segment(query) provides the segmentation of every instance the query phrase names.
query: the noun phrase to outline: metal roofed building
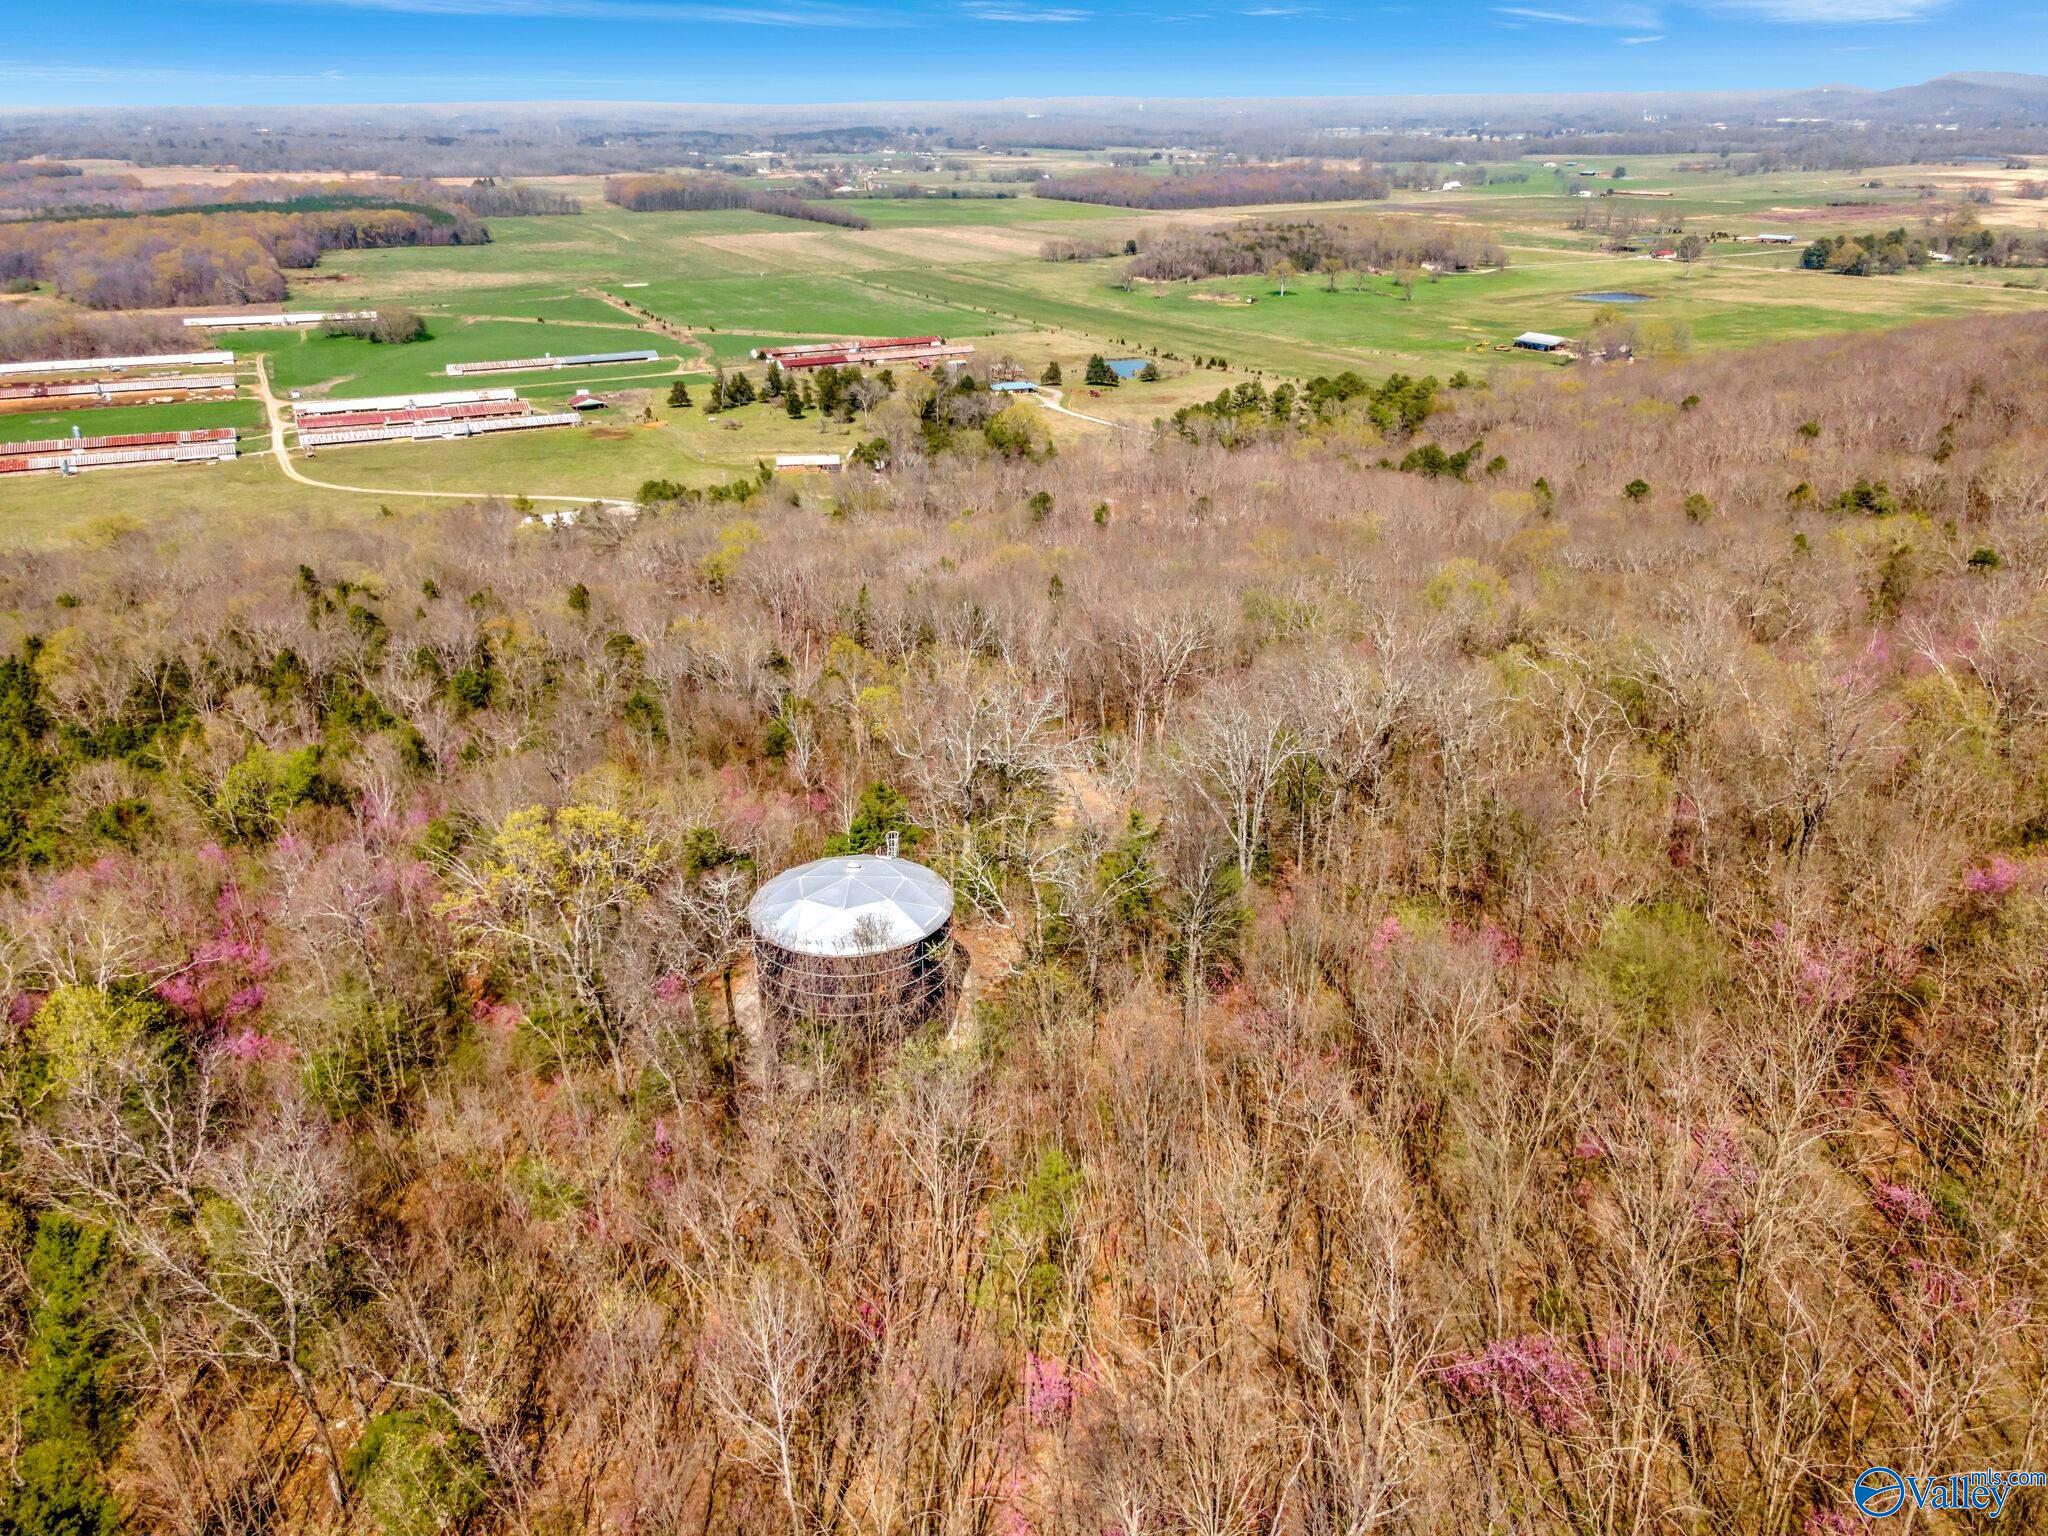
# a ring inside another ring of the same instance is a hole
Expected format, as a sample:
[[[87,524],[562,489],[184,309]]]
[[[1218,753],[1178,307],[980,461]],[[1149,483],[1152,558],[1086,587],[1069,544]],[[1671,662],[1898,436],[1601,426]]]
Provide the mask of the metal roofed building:
[[[296,418],[375,411],[387,411],[486,402],[505,402],[517,399],[516,391],[508,386],[499,388],[416,393],[378,397],[343,398],[325,397],[293,401],[292,409]]]
[[[538,357],[461,362],[451,362],[445,365],[444,372],[449,376],[504,372],[547,370],[571,367],[654,362],[659,360],[659,354],[650,348],[615,352],[558,356],[547,354]]]
[[[802,1021],[853,1028],[866,1042],[903,1033],[942,1014],[953,996],[952,888],[927,867],[888,854],[824,858],[778,873],[758,891],[748,909],[757,965],[757,986],[765,1017],[777,1028]]]
[[[185,328],[210,330],[304,328],[321,325],[331,321],[373,321],[379,316],[376,310],[327,311],[310,311],[275,313],[215,315],[187,317],[181,322]]]
[[[138,369],[232,364],[236,358],[232,352],[220,350],[136,356],[33,360],[0,364],[0,375],[22,375],[42,373],[74,373],[87,375]]]
[[[1569,344],[1566,338],[1545,333],[1527,332],[1515,338],[1513,344],[1516,348],[1542,352],[1552,352],[1560,350]]]

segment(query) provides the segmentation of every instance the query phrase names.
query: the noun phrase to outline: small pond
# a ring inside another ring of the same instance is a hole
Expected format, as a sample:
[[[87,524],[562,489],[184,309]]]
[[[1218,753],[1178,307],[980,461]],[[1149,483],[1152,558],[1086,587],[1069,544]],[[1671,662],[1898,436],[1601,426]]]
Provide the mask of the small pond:
[[[1631,304],[1651,301],[1651,295],[1629,291],[1602,291],[1576,294],[1572,296],[1576,301],[1606,304]]]
[[[1109,368],[1121,379],[1131,379],[1137,377],[1145,367],[1148,360],[1141,358],[1107,359]]]

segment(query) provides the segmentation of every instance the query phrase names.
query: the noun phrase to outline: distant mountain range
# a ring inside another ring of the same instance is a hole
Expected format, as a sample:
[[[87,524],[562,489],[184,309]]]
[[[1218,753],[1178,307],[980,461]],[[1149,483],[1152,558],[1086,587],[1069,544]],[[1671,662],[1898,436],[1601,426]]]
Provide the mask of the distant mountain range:
[[[1861,120],[1890,125],[1953,123],[1974,127],[2048,124],[2048,76],[2010,72],[1969,72],[1944,75],[1923,83],[1886,90],[1871,90],[1845,85],[1822,86],[1798,92],[1768,96],[1751,108],[1756,115]]]

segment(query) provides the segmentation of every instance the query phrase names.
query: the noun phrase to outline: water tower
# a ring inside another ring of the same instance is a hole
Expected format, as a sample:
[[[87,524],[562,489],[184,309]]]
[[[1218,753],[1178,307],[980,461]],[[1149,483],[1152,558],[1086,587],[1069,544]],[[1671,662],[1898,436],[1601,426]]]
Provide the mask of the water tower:
[[[955,969],[951,927],[952,887],[928,867],[894,856],[893,837],[890,853],[824,858],[783,871],[764,884],[750,904],[758,993],[768,1023],[777,1035],[790,1024],[806,1021],[856,1032],[867,1040],[891,1039],[944,1014],[953,1000]]]

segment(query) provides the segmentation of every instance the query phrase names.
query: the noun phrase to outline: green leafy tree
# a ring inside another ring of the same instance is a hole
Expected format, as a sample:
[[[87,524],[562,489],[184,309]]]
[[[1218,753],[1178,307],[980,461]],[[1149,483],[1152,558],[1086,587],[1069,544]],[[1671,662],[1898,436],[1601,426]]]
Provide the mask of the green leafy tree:
[[[876,782],[863,791],[846,830],[826,841],[824,852],[829,856],[879,852],[885,847],[889,833],[896,832],[905,850],[915,846],[922,834],[910,818],[908,803],[900,793],[886,783]]]
[[[32,642],[21,654],[0,660],[0,868],[47,859],[52,852],[63,781],[62,760],[47,741],[52,724],[41,700],[41,682],[34,664],[37,649]]]
[[[382,1412],[369,1420],[345,1464],[363,1511],[380,1536],[433,1536],[464,1528],[483,1510],[490,1481],[475,1437],[459,1428],[446,1413],[423,1408]]]
[[[105,1477],[105,1465],[120,1440],[127,1403],[120,1382],[120,1353],[95,1302],[107,1286],[111,1264],[108,1235],[53,1213],[39,1219],[25,1274],[32,1303],[22,1347],[22,1367],[13,1404],[23,1445],[0,1507],[0,1530],[11,1536],[110,1536],[119,1526],[119,1507]]]
[[[1036,460],[1051,457],[1053,450],[1049,432],[1041,415],[1030,407],[1013,405],[999,412],[984,424],[983,437],[991,449],[1006,457]]]
[[[213,801],[213,813],[229,835],[246,842],[264,841],[281,829],[284,819],[293,809],[306,804],[338,804],[345,798],[344,790],[323,770],[323,748],[310,744],[285,754],[256,746],[227,772]]]
[[[617,1090],[623,1093],[629,1082],[622,1050],[623,1008],[611,975],[614,942],[625,922],[645,905],[664,874],[670,851],[645,824],[615,809],[573,804],[551,811],[537,805],[511,813],[474,861],[454,861],[449,873],[453,893],[441,906],[471,962],[502,967],[526,984],[536,1028],[565,1063],[593,1045],[609,1054]]]

